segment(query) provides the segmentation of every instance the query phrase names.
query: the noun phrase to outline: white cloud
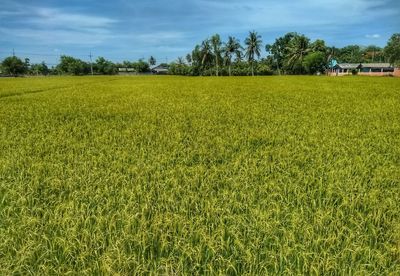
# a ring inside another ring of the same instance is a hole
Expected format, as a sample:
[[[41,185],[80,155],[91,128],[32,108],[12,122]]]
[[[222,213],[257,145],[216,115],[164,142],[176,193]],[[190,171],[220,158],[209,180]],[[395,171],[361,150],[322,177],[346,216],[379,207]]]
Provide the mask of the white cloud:
[[[100,43],[114,36],[111,30],[113,26],[118,20],[106,17],[80,13],[73,13],[61,10],[61,9],[27,6],[15,4],[8,10],[0,11],[0,17],[6,17],[13,18],[18,14],[20,19],[15,27],[11,28],[0,27],[0,33],[8,38],[9,41],[19,41],[21,38],[28,39],[33,43],[44,43],[49,45],[58,44],[95,45]]]
[[[97,45],[108,39],[112,39],[113,37],[112,33],[90,32],[86,32],[71,30],[50,30],[42,29],[18,28],[14,28],[11,30],[4,28],[0,28],[0,34],[8,37],[10,42],[14,42],[16,43],[22,39],[28,40],[31,44],[58,45],[68,44],[85,45]]]
[[[72,28],[105,28],[119,21],[105,17],[98,16],[94,16],[86,14],[70,13],[62,11],[58,9],[48,8],[34,8],[33,13],[34,17],[29,20],[31,22],[39,25],[56,26],[62,26]]]
[[[377,39],[381,37],[379,34],[368,34],[364,36],[367,38],[373,39]]]

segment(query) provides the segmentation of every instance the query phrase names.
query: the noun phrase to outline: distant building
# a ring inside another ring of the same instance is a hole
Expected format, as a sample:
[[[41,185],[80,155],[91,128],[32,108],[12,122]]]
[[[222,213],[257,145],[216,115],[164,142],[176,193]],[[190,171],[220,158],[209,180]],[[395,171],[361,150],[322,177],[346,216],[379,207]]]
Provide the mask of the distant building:
[[[341,76],[355,74],[361,75],[376,76],[394,76],[395,68],[388,63],[338,63],[330,69],[328,73],[331,76]]]
[[[357,70],[358,72],[358,68],[360,64],[356,63],[338,63],[332,67],[330,71],[330,75],[334,75],[339,76],[351,74],[354,70]]]
[[[393,75],[394,69],[395,68],[388,63],[361,63],[359,69],[359,74],[362,75],[371,75],[378,76],[389,75]]]
[[[134,68],[120,67],[122,68],[118,68],[118,74],[121,75],[135,75],[137,74],[135,69]]]
[[[151,71],[153,74],[164,75],[168,74],[168,66],[161,64],[157,66],[152,68]]]

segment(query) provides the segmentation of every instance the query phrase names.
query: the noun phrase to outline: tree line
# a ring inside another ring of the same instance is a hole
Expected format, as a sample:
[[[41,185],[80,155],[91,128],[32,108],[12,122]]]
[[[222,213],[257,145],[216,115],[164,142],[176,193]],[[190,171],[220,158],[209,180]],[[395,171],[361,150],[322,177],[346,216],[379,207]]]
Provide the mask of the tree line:
[[[275,39],[274,43],[264,45],[261,37],[256,31],[250,31],[243,44],[237,38],[229,36],[226,42],[222,41],[220,35],[216,34],[204,40],[184,57],[180,57],[175,61],[168,64],[160,64],[168,68],[168,74],[194,76],[230,76],[286,74],[322,74],[328,69],[332,60],[342,63],[387,62],[400,67],[400,33],[393,34],[384,48],[373,45],[362,47],[358,45],[349,45],[342,48],[337,48],[333,46],[327,46],[324,40],[318,39],[314,41],[302,34],[291,32]],[[3,74],[15,76],[27,74],[32,75],[59,75],[63,74],[72,75],[86,75],[90,74],[105,75],[118,74],[118,68],[123,68],[130,72],[146,73],[151,71],[150,67],[156,65],[156,59],[152,56],[146,61],[142,59],[135,61],[124,61],[120,63],[115,63],[102,57],[98,57],[95,62],[91,63],[70,56],[62,55],[58,65],[49,69],[45,62],[37,64],[30,64],[28,57],[23,60],[15,56],[7,57],[2,61],[0,70]],[[266,51],[266,55],[262,56],[262,50]]]
[[[134,72],[141,73],[150,72],[150,64],[155,65],[155,59],[151,57],[150,62],[147,62],[142,60],[134,61],[135,62],[125,61],[122,63],[115,63],[102,57],[98,57],[93,63],[87,62],[80,59],[65,55],[62,55],[57,66],[50,68],[44,62],[36,64],[30,64],[30,60],[26,58],[23,60],[15,56],[11,56],[6,58],[2,61],[0,69],[6,75],[16,76],[23,75],[87,75],[91,74],[98,75],[113,75],[118,73],[118,68],[131,68]]]
[[[185,59],[181,57],[171,64],[169,70],[170,74],[187,75],[217,75],[236,75],[260,75],[283,74],[311,74],[324,73],[329,67],[332,60],[342,63],[357,63],[388,62],[396,66],[400,66],[400,34],[393,34],[384,48],[373,45],[362,47],[358,45],[350,45],[340,48],[327,46],[324,40],[318,39],[314,41],[302,34],[291,32],[275,39],[274,43],[263,45],[261,36],[256,31],[251,31],[245,39],[243,46],[237,38],[230,36],[226,42],[222,42],[220,36],[216,34],[206,39],[200,44],[196,45],[191,53],[187,54]],[[261,57],[262,48],[266,50],[267,56]]]

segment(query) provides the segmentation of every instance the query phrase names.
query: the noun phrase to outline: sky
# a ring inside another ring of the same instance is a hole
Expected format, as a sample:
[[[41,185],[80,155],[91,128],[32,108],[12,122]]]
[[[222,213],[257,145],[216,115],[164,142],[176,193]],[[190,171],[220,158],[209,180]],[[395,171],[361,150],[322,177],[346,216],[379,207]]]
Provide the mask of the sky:
[[[217,32],[224,41],[230,34],[243,42],[249,31],[256,30],[262,37],[264,44],[271,43],[278,37],[293,31],[304,34],[314,40],[318,38],[324,39],[328,45],[339,47],[351,44],[385,46],[390,36],[396,32],[400,32],[400,0],[258,0],[110,0],[106,1],[96,0],[40,0],[0,0],[0,59],[13,54],[13,50],[21,58],[29,57],[32,63],[44,61],[51,65],[57,64],[60,54],[71,55],[84,60],[89,60],[89,54],[93,54],[93,59],[102,56],[115,62],[126,60],[148,59],[152,54],[158,62],[169,62],[190,52],[196,44]]]

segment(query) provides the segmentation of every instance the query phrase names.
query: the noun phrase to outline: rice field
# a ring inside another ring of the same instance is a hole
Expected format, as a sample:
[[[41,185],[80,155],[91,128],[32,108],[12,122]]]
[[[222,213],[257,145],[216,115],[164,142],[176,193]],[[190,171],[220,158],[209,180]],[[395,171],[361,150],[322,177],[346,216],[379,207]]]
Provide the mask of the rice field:
[[[191,78],[187,77],[61,77],[0,79],[0,275],[18,274],[129,275],[143,274],[162,275],[269,275],[273,274],[400,275],[400,79],[390,78],[349,77],[337,78],[300,76],[286,77]]]

